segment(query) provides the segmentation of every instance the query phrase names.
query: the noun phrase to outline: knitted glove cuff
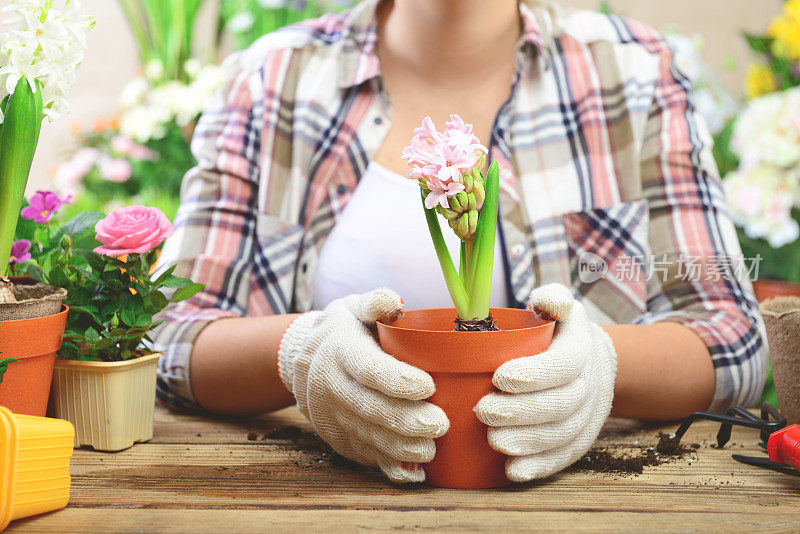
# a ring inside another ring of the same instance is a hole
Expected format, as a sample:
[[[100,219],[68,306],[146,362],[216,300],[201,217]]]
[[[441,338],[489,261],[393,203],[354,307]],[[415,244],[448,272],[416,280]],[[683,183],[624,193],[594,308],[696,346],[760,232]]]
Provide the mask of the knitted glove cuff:
[[[314,323],[321,312],[317,311],[313,311],[301,315],[292,322],[283,334],[279,344],[277,362],[278,371],[280,378],[287,390],[294,394],[293,387],[294,362],[298,354],[306,344]]]

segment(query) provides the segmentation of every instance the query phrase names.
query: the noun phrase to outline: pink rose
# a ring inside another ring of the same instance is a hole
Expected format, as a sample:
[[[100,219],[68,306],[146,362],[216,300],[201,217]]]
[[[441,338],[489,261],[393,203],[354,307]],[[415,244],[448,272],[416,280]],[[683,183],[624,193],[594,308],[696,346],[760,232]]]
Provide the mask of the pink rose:
[[[116,257],[128,254],[143,254],[155,248],[171,235],[173,230],[172,224],[162,211],[156,208],[143,206],[129,206],[114,211],[96,224],[96,239],[103,245],[93,249],[95,253],[112,257]]]

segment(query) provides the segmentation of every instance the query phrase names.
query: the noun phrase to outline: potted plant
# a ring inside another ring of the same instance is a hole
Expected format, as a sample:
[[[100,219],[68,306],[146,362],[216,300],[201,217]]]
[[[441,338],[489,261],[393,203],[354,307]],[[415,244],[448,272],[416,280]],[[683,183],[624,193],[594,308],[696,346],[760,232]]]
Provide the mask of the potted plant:
[[[14,243],[15,229],[44,116],[52,120],[66,112],[65,90],[74,82],[76,68],[82,60],[86,46],[85,32],[94,25],[94,20],[82,11],[78,2],[66,0],[62,9],[53,8],[52,1],[36,2],[14,0],[3,11],[11,15],[3,23],[10,29],[1,35],[2,49],[0,56],[0,185],[0,353],[5,369],[0,387],[0,403],[17,413],[44,416],[55,354],[60,345],[67,314],[66,308],[62,308],[63,288],[12,282],[8,277],[12,254],[25,256],[24,244]]]
[[[436,440],[436,457],[424,466],[427,484],[455,488],[485,488],[510,484],[505,474],[505,457],[490,447],[487,440],[487,429],[475,416],[473,408],[484,395],[493,391],[492,376],[497,367],[508,360],[541,352],[549,346],[554,330],[554,322],[544,320],[532,311],[511,309],[493,309],[489,307],[498,208],[499,186],[498,165],[494,163],[483,173],[487,150],[472,133],[472,125],[466,123],[457,115],[452,115],[443,132],[438,132],[429,117],[415,130],[411,145],[404,150],[403,157],[411,168],[410,176],[419,181],[424,211],[432,241],[455,309],[411,310],[393,324],[378,323],[379,340],[384,350],[401,360],[429,372],[436,385],[436,391],[429,401],[443,409],[450,420],[450,428],[446,435]],[[444,241],[437,213],[443,217],[461,240],[459,266],[457,270]],[[471,469],[462,469],[467,462]]]
[[[56,361],[51,394],[51,415],[68,420],[76,426],[75,446],[89,445],[98,450],[117,451],[152,437],[155,396],[156,368],[159,355],[152,350],[148,332],[160,323],[153,318],[170,303],[185,300],[201,290],[203,286],[173,275],[172,267],[157,277],[150,277],[161,244],[172,231],[172,223],[158,208],[131,206],[116,210],[105,217],[96,212],[87,212],[79,215],[54,232],[45,246],[38,246],[25,271],[35,280],[66,288],[69,309],[63,343]]]
[[[738,229],[744,257],[761,258],[760,277],[753,282],[757,299],[762,302],[768,298],[783,295],[800,295],[800,192],[798,185],[800,158],[800,129],[795,120],[800,108],[800,71],[796,68],[800,50],[793,44],[800,29],[796,2],[785,2],[781,12],[772,20],[764,35],[745,34],[746,42],[759,58],[749,66],[745,87],[745,95],[749,101],[739,116],[729,123],[715,138],[714,154],[725,181],[726,191]]]

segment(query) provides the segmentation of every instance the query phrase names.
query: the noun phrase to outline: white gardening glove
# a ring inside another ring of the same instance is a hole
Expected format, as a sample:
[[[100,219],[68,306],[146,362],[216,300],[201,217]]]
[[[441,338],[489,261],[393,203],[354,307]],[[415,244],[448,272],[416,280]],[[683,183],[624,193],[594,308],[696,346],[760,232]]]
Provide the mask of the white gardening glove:
[[[431,396],[435,390],[434,382],[426,372],[399,361],[381,350],[374,329],[375,321],[396,319],[403,314],[403,302],[397,294],[387,289],[380,289],[363,295],[352,295],[333,302],[323,311],[306,313],[295,320],[284,333],[278,352],[278,366],[281,379],[295,397],[299,409],[309,419],[317,433],[338,453],[363,465],[380,468],[391,480],[398,482],[419,482],[425,479],[425,473],[415,462],[428,462],[434,457],[435,447],[433,439],[444,435],[449,427],[449,421],[442,409],[422,400]]]
[[[478,418],[488,426],[488,441],[493,448],[509,456],[506,463],[506,475],[511,481],[519,482],[546,477],[563,469],[578,460],[593,444],[610,412],[617,366],[617,356],[610,337],[597,325],[589,320],[582,304],[574,300],[569,290],[560,284],[550,284],[532,291],[528,308],[544,317],[558,319],[553,340],[549,348],[541,354],[511,360],[500,366],[493,375],[493,383],[502,392],[488,394],[481,399],[475,409]]]

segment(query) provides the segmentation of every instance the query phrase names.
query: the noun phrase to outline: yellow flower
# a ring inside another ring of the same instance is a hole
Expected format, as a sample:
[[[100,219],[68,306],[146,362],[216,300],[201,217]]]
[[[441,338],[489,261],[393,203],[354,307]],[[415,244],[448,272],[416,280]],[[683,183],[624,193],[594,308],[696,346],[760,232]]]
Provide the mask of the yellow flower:
[[[747,99],[751,99],[777,91],[777,85],[772,71],[769,66],[761,63],[754,63],[749,66],[747,73],[745,85],[745,91]]]
[[[777,57],[792,59],[800,59],[800,0],[788,0],[784,5],[783,13],[775,18],[768,27],[768,36],[774,38],[772,46],[772,51]]]

